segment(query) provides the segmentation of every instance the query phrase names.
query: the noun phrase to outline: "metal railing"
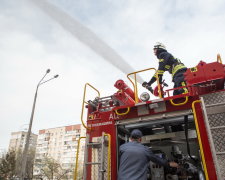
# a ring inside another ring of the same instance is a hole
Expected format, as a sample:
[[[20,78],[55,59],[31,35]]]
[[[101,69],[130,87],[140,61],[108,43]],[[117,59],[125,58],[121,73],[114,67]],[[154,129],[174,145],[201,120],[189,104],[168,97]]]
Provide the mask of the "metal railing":
[[[89,104],[88,103],[85,99],[86,99],[86,94],[87,86],[91,87],[93,89],[97,92],[99,98],[100,96],[100,92],[98,90],[88,83],[86,83],[84,89],[83,100],[82,104],[81,119],[82,125],[87,129],[91,129],[89,128],[85,125],[85,124],[83,120],[84,106],[85,104]]]
[[[157,83],[159,91],[159,97],[162,98],[162,94],[159,81],[157,70],[154,68],[150,68],[146,69],[134,72],[128,74],[127,77],[129,79],[133,86],[134,90],[135,99],[135,103],[138,103],[139,102],[138,97],[137,81],[137,79],[136,74],[142,72],[150,70],[155,70],[156,78]],[[134,75],[134,83],[129,76],[131,75]]]

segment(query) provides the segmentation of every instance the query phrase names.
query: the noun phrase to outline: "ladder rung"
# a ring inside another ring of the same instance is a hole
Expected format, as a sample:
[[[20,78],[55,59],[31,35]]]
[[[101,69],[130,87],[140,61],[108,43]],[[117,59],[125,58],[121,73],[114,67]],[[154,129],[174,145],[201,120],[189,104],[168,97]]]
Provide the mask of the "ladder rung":
[[[102,163],[97,162],[88,162],[84,164],[89,165],[98,165]]]
[[[89,142],[91,143],[87,143],[87,145],[101,145],[101,143],[93,142]]]
[[[225,152],[217,152],[216,155],[221,155],[225,154]]]
[[[87,146],[92,146],[94,148],[100,148],[101,147],[101,143],[97,143],[93,142],[95,143],[87,143]]]
[[[224,129],[225,127],[225,126],[219,126],[215,127],[211,127],[210,129],[212,130],[217,129]]]
[[[206,105],[206,107],[210,107],[222,105],[225,105],[225,102],[221,102],[223,103],[210,104]]]

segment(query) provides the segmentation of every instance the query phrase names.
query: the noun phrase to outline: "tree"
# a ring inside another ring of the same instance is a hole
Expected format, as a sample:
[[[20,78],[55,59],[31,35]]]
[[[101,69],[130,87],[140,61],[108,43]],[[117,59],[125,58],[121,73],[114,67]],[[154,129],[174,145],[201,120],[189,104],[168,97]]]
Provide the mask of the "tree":
[[[11,178],[14,176],[15,176],[15,172],[16,160],[16,155],[15,151],[10,151],[8,152],[4,155],[3,156],[1,160],[0,161],[0,179],[4,179]]]
[[[69,169],[63,169],[59,163],[57,161],[50,157],[45,156],[41,161],[38,166],[39,166],[40,174],[36,176],[43,178],[47,178],[49,180],[57,179],[58,180],[63,179],[67,179],[67,176],[70,171],[71,173],[71,170]]]
[[[21,172],[22,158],[22,150],[20,149],[16,151],[11,149],[9,152],[4,155],[2,159],[0,159],[0,180],[2,178],[19,177]],[[32,179],[33,175],[33,170],[35,153],[35,149],[29,149],[27,156],[26,177],[25,175],[25,177],[29,179]]]

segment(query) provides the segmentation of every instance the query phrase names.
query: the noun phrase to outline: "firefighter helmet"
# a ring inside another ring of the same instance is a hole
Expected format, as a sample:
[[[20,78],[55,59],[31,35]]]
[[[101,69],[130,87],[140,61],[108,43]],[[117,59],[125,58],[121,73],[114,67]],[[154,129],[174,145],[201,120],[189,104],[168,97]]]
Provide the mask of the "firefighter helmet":
[[[154,45],[154,49],[162,49],[166,50],[166,46],[163,44],[159,42],[158,42]]]

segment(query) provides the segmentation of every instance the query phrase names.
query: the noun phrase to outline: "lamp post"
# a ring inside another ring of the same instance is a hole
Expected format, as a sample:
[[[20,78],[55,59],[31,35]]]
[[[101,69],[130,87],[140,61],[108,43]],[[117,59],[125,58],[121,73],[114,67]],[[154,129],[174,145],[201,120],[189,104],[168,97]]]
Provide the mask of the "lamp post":
[[[23,180],[24,180],[25,176],[26,168],[27,159],[27,155],[29,147],[29,144],[31,132],[33,120],[35,108],[37,96],[39,86],[49,81],[58,77],[60,75],[56,75],[49,79],[44,81],[44,79],[46,76],[50,71],[50,69],[47,69],[46,73],[45,74],[42,78],[37,85],[35,94],[33,103],[31,115],[29,125],[28,131],[27,133],[25,146],[23,152],[22,161],[21,172],[20,179]]]

